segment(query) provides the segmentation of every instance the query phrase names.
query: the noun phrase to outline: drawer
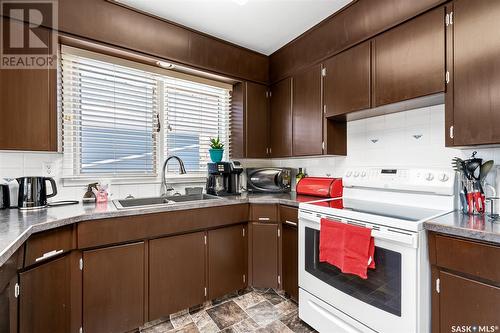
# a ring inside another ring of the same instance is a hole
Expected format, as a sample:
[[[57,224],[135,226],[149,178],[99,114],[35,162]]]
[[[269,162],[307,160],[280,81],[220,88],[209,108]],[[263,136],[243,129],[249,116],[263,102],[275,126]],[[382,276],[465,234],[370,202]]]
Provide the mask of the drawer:
[[[248,204],[238,204],[232,205],[205,208],[185,209],[175,211],[119,217],[83,222],[79,223],[77,229],[78,249],[86,249],[92,247],[104,246],[155,238],[176,234],[187,233],[248,222]]]
[[[297,227],[298,225],[298,209],[294,207],[285,206],[281,205],[280,208],[280,221],[283,223],[288,225]]]
[[[496,283],[500,283],[500,265],[497,264],[500,262],[500,247],[486,244],[443,236],[439,235],[435,235],[435,261],[437,266],[468,274],[492,281]]]
[[[73,226],[69,226],[34,234],[26,241],[25,260],[25,268],[33,264],[41,262],[63,253],[70,251],[76,248],[76,241],[73,240]]]
[[[266,221],[274,222],[278,222],[278,205],[274,204],[250,204],[250,217],[251,221],[268,222]]]

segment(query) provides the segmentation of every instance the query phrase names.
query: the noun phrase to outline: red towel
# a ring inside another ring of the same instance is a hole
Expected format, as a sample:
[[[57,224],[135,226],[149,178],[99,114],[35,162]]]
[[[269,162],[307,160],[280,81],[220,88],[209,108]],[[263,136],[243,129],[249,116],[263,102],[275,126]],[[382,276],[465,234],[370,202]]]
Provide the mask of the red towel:
[[[326,262],[339,268],[344,273],[356,274],[362,278],[367,280],[367,268],[375,269],[374,252],[374,240],[371,236],[371,229],[366,228],[333,221],[326,219],[321,219],[320,242],[320,248],[319,261]]]

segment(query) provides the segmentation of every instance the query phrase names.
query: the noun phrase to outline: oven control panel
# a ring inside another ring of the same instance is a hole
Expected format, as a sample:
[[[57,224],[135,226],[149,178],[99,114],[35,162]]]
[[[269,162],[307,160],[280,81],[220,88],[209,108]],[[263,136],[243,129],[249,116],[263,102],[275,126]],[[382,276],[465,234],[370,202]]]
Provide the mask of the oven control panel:
[[[455,186],[455,172],[451,169],[423,168],[349,168],[344,172],[343,183],[344,187],[358,187],[375,188],[413,191],[432,192],[449,195],[453,194]]]

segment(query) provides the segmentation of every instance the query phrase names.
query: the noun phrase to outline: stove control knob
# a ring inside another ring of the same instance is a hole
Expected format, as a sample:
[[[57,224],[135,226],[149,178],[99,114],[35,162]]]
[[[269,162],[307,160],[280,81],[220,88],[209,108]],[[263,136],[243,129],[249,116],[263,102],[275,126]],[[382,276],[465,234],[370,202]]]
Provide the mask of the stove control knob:
[[[354,177],[357,177],[355,178],[359,177],[359,172],[357,171],[354,172]]]
[[[367,176],[365,175],[367,175],[365,171],[364,171],[362,172],[361,173],[361,177],[363,177],[363,178]]]
[[[352,171],[347,171],[346,173],[346,177],[351,177],[352,173]]]
[[[426,180],[428,181],[432,181],[434,179],[434,175],[431,173],[427,173],[425,177]]]
[[[445,182],[450,178],[444,173],[441,173],[443,174],[440,174],[438,178],[440,180],[438,181]]]

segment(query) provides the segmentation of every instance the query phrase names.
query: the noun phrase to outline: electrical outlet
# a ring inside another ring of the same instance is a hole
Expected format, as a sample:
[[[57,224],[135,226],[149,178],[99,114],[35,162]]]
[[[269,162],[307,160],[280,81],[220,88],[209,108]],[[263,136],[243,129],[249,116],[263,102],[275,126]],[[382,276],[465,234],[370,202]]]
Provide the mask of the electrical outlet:
[[[55,169],[56,167],[54,162],[43,162],[42,165],[42,170],[43,176],[49,177],[53,177],[55,175],[56,171]]]

